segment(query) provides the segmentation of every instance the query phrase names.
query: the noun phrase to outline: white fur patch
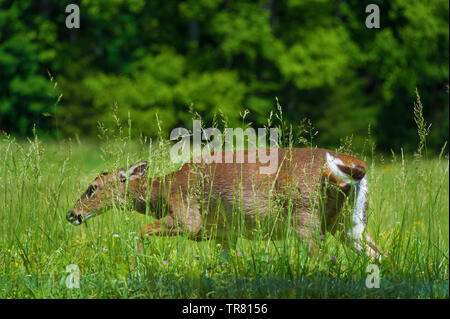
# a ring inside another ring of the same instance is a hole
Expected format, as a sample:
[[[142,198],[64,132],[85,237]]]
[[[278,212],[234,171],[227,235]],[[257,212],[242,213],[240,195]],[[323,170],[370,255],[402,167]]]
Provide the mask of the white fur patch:
[[[359,181],[355,180],[340,170],[337,165],[341,165],[345,166],[345,164],[338,158],[334,157],[330,154],[327,151],[326,155],[326,159],[328,168],[330,169],[335,176],[342,180],[347,184],[356,185]]]
[[[348,235],[352,238],[357,240],[361,240],[365,227],[364,217],[366,206],[368,191],[366,177],[364,177],[356,186],[355,184],[356,197],[351,220],[352,224],[351,228],[348,232]]]
[[[368,191],[366,176],[365,176],[359,181],[352,178],[346,174],[341,171],[337,165],[346,165],[338,158],[334,157],[330,154],[326,152],[326,159],[328,167],[334,175],[346,183],[352,185],[352,188],[355,192],[355,201],[353,209],[353,213],[351,217],[351,224],[347,233],[349,237],[357,241],[362,240],[362,237],[365,227],[364,217],[367,199]]]

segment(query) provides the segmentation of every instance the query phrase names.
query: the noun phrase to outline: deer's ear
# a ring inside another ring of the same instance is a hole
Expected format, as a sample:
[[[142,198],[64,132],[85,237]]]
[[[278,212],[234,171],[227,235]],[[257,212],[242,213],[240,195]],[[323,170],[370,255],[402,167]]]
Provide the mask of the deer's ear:
[[[131,181],[132,180],[136,178],[140,178],[142,177],[146,174],[147,168],[147,162],[141,162],[131,166],[128,171],[128,175]]]

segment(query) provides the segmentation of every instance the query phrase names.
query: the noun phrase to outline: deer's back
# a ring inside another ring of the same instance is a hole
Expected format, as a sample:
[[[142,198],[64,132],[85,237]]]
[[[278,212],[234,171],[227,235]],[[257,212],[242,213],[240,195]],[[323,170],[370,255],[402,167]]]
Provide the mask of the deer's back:
[[[335,153],[324,149],[302,148],[288,149],[280,148],[276,150],[278,159],[276,169],[270,174],[260,174],[260,167],[268,167],[269,163],[262,164],[258,159],[257,151],[234,151],[234,162],[225,164],[226,152],[222,152],[222,163],[187,163],[179,171],[175,172],[173,187],[187,190],[193,187],[201,187],[204,196],[219,196],[226,202],[231,202],[240,197],[243,201],[245,206],[249,207],[255,204],[264,204],[270,196],[279,193],[288,194],[294,192],[305,198],[311,196],[320,181],[325,163],[325,152]],[[244,163],[237,163],[236,160],[243,153]],[[247,161],[256,154],[256,162],[251,164]]]

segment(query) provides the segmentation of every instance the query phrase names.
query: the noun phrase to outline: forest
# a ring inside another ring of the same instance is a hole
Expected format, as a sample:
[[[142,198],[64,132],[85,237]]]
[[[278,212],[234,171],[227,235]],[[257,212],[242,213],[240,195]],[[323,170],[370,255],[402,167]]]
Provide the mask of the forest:
[[[381,152],[413,151],[418,143],[413,113],[416,88],[420,95],[426,122],[432,124],[427,141],[429,150],[438,153],[448,139],[449,119],[449,2],[442,0],[425,1],[409,0],[373,1],[345,0],[332,1],[316,0],[268,0],[258,1],[202,0],[173,1],[161,0],[83,0],[75,2],[79,7],[81,27],[68,29],[65,23],[68,14],[65,9],[73,1],[32,0],[0,0],[0,131],[20,138],[32,136],[34,126],[40,137],[52,139],[75,138],[96,139],[99,123],[113,124],[112,110],[116,110],[119,119],[124,125],[131,119],[133,136],[156,137],[159,133],[166,138],[174,127],[192,127],[192,114],[199,114],[209,127],[219,117],[230,127],[242,126],[242,113],[248,111],[247,121],[255,128],[264,126],[279,101],[286,118],[294,127],[304,119],[309,119],[317,131],[317,143],[324,147],[337,147],[347,136],[357,148],[362,145],[369,135]],[[380,28],[366,28],[366,7],[369,3],[378,4],[380,11]]]

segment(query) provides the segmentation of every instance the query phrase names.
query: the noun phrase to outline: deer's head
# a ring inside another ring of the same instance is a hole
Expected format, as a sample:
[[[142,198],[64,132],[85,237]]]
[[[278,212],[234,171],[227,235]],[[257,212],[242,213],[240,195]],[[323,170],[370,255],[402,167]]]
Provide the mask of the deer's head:
[[[68,211],[66,218],[72,225],[79,225],[86,220],[101,213],[103,211],[115,205],[119,205],[124,203],[126,197],[127,187],[127,181],[128,183],[128,188],[135,183],[134,182],[142,177],[146,174],[147,166],[147,162],[141,162],[131,166],[128,170],[122,169],[115,171],[102,173],[91,183],[72,209]]]

